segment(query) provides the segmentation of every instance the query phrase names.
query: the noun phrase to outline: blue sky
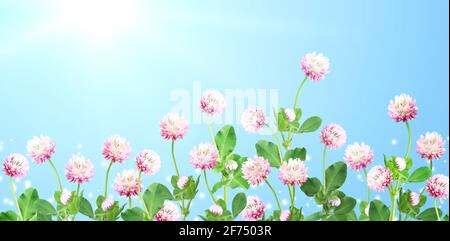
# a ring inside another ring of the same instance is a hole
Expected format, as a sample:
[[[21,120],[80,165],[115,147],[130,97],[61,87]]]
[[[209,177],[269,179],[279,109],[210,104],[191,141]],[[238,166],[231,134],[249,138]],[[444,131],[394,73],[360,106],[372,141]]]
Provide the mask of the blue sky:
[[[149,148],[161,153],[162,169],[159,174],[144,179],[146,186],[155,181],[167,184],[166,177],[174,173],[170,157],[170,144],[159,137],[159,121],[178,103],[170,97],[178,89],[190,95],[191,111],[198,107],[192,103],[194,82],[199,81],[203,89],[267,91],[278,90],[278,106],[292,106],[295,91],[303,77],[299,64],[301,56],[311,51],[323,52],[331,60],[331,73],[320,83],[307,82],[299,102],[305,116],[318,115],[327,123],[340,123],[347,131],[348,143],[365,142],[374,148],[377,164],[382,164],[382,155],[403,155],[406,148],[406,130],[404,125],[394,123],[387,115],[387,104],[396,94],[407,93],[416,98],[419,111],[417,118],[411,122],[413,142],[426,131],[437,131],[448,141],[449,111],[448,1],[390,0],[367,1],[353,0],[331,1],[212,1],[95,1],[90,5],[84,0],[76,4],[47,0],[0,0],[0,98],[2,118],[0,122],[0,159],[13,152],[25,153],[26,140],[37,134],[50,135],[58,144],[54,160],[61,174],[70,155],[79,152],[92,159],[97,174],[85,189],[95,198],[102,187],[105,173],[101,151],[104,139],[118,133],[131,141],[134,157],[139,150]],[[187,159],[191,148],[201,142],[211,141],[205,124],[191,123],[190,134],[176,145],[179,164],[185,175],[195,174]],[[19,192],[23,191],[26,183],[38,188],[42,198],[49,198],[56,189],[56,182],[49,165],[39,166],[33,164],[29,175],[18,184]],[[310,176],[321,176],[321,147],[317,133],[298,136],[293,145],[308,148]],[[271,136],[247,134],[235,120],[238,138],[237,154],[255,156],[254,143],[261,139],[271,140]],[[343,190],[354,198],[365,199],[365,183],[357,179],[360,173],[350,172]],[[0,210],[10,209],[11,194],[5,177],[0,174]],[[200,190],[206,197],[195,199],[192,213],[200,213],[211,205],[203,182]],[[266,186],[248,190],[275,206],[274,200]],[[435,173],[448,174],[448,152],[442,159],[435,162]],[[313,201],[300,194],[297,204],[304,206],[307,214],[317,210]],[[279,182],[274,169],[270,177],[280,194],[281,199],[288,199],[287,189]],[[328,153],[328,163],[342,160],[344,149]],[[133,161],[113,167],[112,177],[125,168],[133,168]],[[427,165],[416,153],[412,152],[415,167]],[[376,194],[386,202],[389,197],[387,192]],[[211,183],[219,178],[210,173]],[[416,192],[421,186],[408,185]],[[448,214],[448,201],[442,203]],[[65,188],[76,188],[65,181]]]

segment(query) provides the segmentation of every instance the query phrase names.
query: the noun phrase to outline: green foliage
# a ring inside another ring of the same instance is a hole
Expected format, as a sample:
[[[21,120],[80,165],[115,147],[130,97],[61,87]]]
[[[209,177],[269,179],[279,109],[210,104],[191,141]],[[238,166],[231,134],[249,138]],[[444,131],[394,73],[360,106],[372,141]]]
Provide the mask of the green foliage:
[[[88,200],[86,198],[82,197],[81,197],[79,201],[79,209],[80,213],[92,219],[96,218],[95,217],[95,216],[92,206]]]
[[[369,217],[370,221],[388,221],[389,219],[390,211],[388,207],[382,202],[378,200],[375,200],[370,203],[369,213]]]
[[[258,156],[264,157],[269,162],[272,167],[276,167],[276,168],[280,167],[281,163],[277,145],[271,142],[263,140],[259,140],[255,145]]]
[[[236,194],[232,202],[232,213],[234,218],[236,218],[242,211],[246,206],[247,204],[247,198],[245,194],[246,193],[241,192],[241,193]]]
[[[7,211],[5,212],[0,212],[0,221],[17,221],[18,219],[18,215],[13,211]]]
[[[123,204],[121,207],[118,201],[115,201],[113,207],[111,207],[108,211],[104,212],[101,206],[103,202],[105,199],[105,197],[101,195],[102,196],[98,196],[97,201],[96,199],[97,208],[95,211],[95,220],[102,221],[114,221],[118,220],[121,216],[121,214],[124,209],[126,205],[127,204]]]
[[[127,210],[121,214],[123,220],[126,221],[145,221],[145,213],[143,209],[138,207],[136,207]]]
[[[415,170],[409,177],[407,180],[408,182],[413,183],[418,183],[426,181],[431,175],[432,173],[429,167],[423,166],[425,167],[420,167]]]
[[[313,197],[315,195],[319,192],[322,185],[319,179],[317,178],[308,178],[306,182],[300,187],[303,192],[309,197]]]
[[[322,119],[320,117],[316,116],[312,117],[311,117],[306,120],[305,121],[301,126],[299,131],[301,132],[299,133],[306,133],[313,132],[319,129],[322,123]]]
[[[148,189],[145,192],[143,196],[144,202],[146,206],[149,213],[149,216],[152,217],[163,207],[165,201],[168,200],[174,200],[174,198],[168,188],[163,185],[158,183],[153,183],[155,184],[150,185]]]
[[[229,125],[226,125],[217,133],[214,139],[221,158],[222,160],[226,159],[226,157],[232,153],[235,148],[236,144],[236,134],[233,126]]]
[[[286,151],[284,158],[284,161],[288,161],[290,159],[296,159],[296,158],[301,160],[304,161],[306,160],[307,150],[304,148],[294,148],[296,149]]]
[[[341,199],[341,203],[334,211],[335,214],[342,215],[347,214],[353,211],[355,206],[356,206],[356,201],[354,198],[350,197],[345,197]]]
[[[439,217],[436,215],[436,211],[435,208],[428,208],[416,216],[416,219],[424,221],[436,221],[440,219],[438,218],[442,216],[442,210],[438,209],[438,213]]]
[[[326,185],[326,191],[329,192],[339,189],[345,182],[347,175],[347,165],[343,162],[337,162],[332,165],[326,169],[325,175]]]
[[[183,189],[178,188],[177,184],[179,177],[174,175],[171,179],[171,183],[174,189],[173,194],[175,200],[189,200],[194,199],[198,192],[198,187],[200,180],[201,175],[196,178],[195,180],[193,176],[188,176],[188,181],[186,185]]]
[[[39,214],[46,215],[56,216],[57,215],[57,211],[50,202],[49,202],[46,200],[40,199],[35,202],[35,204],[36,208]]]
[[[24,220],[29,220],[35,216],[37,212],[36,206],[35,203],[39,200],[39,196],[37,190],[33,188],[28,188],[30,189],[27,189],[22,193],[18,199],[18,203]]]
[[[279,131],[283,132],[287,132],[291,131],[294,132],[298,132],[299,128],[299,120],[301,119],[302,115],[302,111],[300,108],[296,108],[295,110],[296,116],[295,120],[291,122],[286,118],[285,113],[285,109],[281,107],[277,115],[277,127]]]

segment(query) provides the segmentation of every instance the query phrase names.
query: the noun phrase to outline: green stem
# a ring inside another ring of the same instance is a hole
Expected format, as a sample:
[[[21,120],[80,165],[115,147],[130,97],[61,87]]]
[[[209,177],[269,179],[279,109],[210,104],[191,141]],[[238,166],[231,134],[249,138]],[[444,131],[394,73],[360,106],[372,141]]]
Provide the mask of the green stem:
[[[182,198],[181,203],[182,215],[183,221],[186,221],[187,211],[185,205],[185,200],[183,199]]]
[[[78,198],[79,200],[79,195],[80,191],[81,183],[78,183],[77,188],[76,195],[75,197],[77,201],[79,201]],[[75,221],[76,217],[76,214],[73,214],[72,217],[72,221]]]
[[[57,179],[60,191],[62,194],[63,189],[59,173],[58,173],[57,169],[51,159],[50,158],[49,162],[51,165],[57,177]]]
[[[399,195],[398,193],[399,198],[397,202],[398,202],[397,205],[398,206],[399,218],[399,219],[397,220],[402,221],[402,212],[400,206],[400,200],[402,196],[403,192],[403,188],[401,187],[400,186]]]
[[[296,191],[295,185],[292,185],[293,194],[292,194],[293,196],[291,202],[291,207],[293,208],[295,207],[295,203]]]
[[[193,199],[190,199],[187,206],[187,210],[189,210],[191,206]]]
[[[391,194],[392,208],[391,212],[390,221],[394,221],[396,209],[397,190],[398,190],[399,181],[398,180],[394,189]]]
[[[272,135],[275,139],[277,144],[279,157],[280,159],[280,165],[283,160],[282,154],[281,151],[281,147],[280,142],[278,137],[272,128],[267,124],[266,125],[267,129],[268,128]]]
[[[212,126],[212,125],[209,115],[206,116],[207,122],[207,124],[210,136],[211,136],[214,146],[216,147],[216,144],[213,131]]]
[[[183,211],[182,220],[185,221],[186,221],[187,215],[187,209],[186,209],[184,200],[182,200],[182,207]]]
[[[77,186],[76,196],[78,197],[79,196],[81,184],[79,182]]]
[[[408,136],[408,142],[407,149],[405,155],[405,159],[409,157],[409,153],[411,145],[411,133],[410,126],[408,122],[405,122],[407,128]]]
[[[436,216],[438,221],[441,221],[437,205],[437,198],[434,198],[434,206],[436,214]]]
[[[431,159],[429,159],[429,166],[431,173],[433,170],[433,160]]]
[[[175,140],[172,141],[171,151],[173,163],[175,168],[176,174],[179,177],[180,176],[179,171],[178,169],[176,160],[175,155]]]
[[[292,209],[293,197],[291,187],[292,186],[288,184],[287,187],[288,187],[289,195],[291,202],[291,207]]]
[[[289,144],[286,140],[286,138],[283,132],[280,132],[283,142],[283,147],[288,150],[289,148]]]
[[[325,190],[326,184],[326,155],[327,147],[328,146],[324,145],[323,154],[323,184]]]
[[[228,188],[226,184],[224,186],[224,199],[225,205],[227,208],[228,193]]]
[[[132,204],[132,199],[133,198],[129,197],[129,209],[132,209],[133,205]]]
[[[275,190],[266,178],[265,181],[268,186],[272,192],[275,198],[278,208],[281,211],[282,210],[279,201],[277,194]]]
[[[406,213],[404,221],[408,221],[410,217],[408,213],[407,215]]]
[[[180,177],[180,173],[178,168],[176,159],[175,154],[175,140],[172,140],[171,149],[171,154],[173,163],[176,173],[177,177]],[[185,211],[184,200],[182,200],[180,206],[182,210],[183,214],[183,221],[185,218]]]
[[[305,81],[309,78],[306,76],[305,76],[299,87],[297,91],[295,100],[293,110],[294,112],[297,107],[299,96],[304,84],[307,82]],[[291,130],[288,134],[288,145],[291,143],[292,139],[292,134]],[[289,149],[289,145],[288,147],[287,145],[286,149]]]
[[[207,178],[207,174],[205,169],[203,172],[204,174],[205,183],[208,191],[211,197],[214,202],[215,204],[216,202],[216,200],[210,188],[209,183]]]
[[[23,214],[22,216],[21,210],[19,206],[16,194],[16,191],[14,186],[14,182],[12,177],[10,177],[10,184],[13,195],[13,198],[19,215],[18,218],[19,221],[23,221]]]
[[[295,100],[294,105],[294,112],[295,110],[296,109],[299,97],[299,95],[303,86],[308,78],[309,77],[305,76],[299,87],[297,91]]]
[[[367,183],[367,203],[370,204],[370,196],[371,194],[369,185]],[[364,174],[366,178],[366,183],[367,181],[367,172],[366,168],[363,168]]]
[[[109,174],[111,170],[113,163],[114,162],[110,162],[110,164],[107,170],[106,175],[104,189],[104,197],[107,198],[108,184]]]
[[[152,218],[149,216],[149,212],[147,207],[143,198],[142,191],[142,172],[139,172],[139,197],[142,204],[144,208],[145,214],[149,217],[147,218]]]

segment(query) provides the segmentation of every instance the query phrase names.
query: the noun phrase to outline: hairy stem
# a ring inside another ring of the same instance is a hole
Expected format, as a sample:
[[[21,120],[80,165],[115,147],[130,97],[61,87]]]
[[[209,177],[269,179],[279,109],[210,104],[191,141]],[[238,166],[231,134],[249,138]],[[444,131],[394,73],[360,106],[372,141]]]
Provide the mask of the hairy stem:
[[[282,210],[281,207],[277,194],[275,190],[267,179],[265,179],[265,181],[268,186],[272,192],[275,198],[278,208],[281,211]]]
[[[324,189],[326,186],[326,155],[327,147],[328,146],[324,145],[323,154],[323,181],[322,179],[323,183]]]
[[[289,196],[291,201],[291,209],[293,206],[292,207],[293,202],[293,197],[291,187],[292,186],[288,184],[287,187],[289,192]]]
[[[434,198],[434,206],[436,214],[436,216],[438,221],[441,221],[437,205],[437,198]]]
[[[81,183],[78,183],[77,188],[76,195],[75,197],[78,203],[77,202],[77,206],[79,205],[79,201],[80,201],[79,195],[80,191]],[[72,217],[72,221],[75,221],[76,217],[77,214],[73,214]]]
[[[283,159],[281,151],[281,147],[280,142],[278,137],[272,128],[267,124],[266,125],[266,126],[269,130],[274,138],[277,144],[277,147],[280,160],[280,165],[281,163],[282,161],[283,163]]]
[[[408,122],[405,122],[406,128],[407,126],[408,138],[408,142],[407,149],[405,155],[405,159],[409,157],[409,153],[411,146],[411,132],[410,127]]]
[[[291,202],[291,207],[295,207],[296,192],[296,190],[295,185],[292,185],[292,187],[293,193],[292,191],[293,195],[292,193],[293,196]]]
[[[391,193],[392,208],[391,212],[390,221],[394,221],[395,218],[396,208],[397,193],[398,189],[399,182],[398,180],[394,189]]]
[[[214,146],[216,147],[216,144],[213,131],[212,127],[212,123],[210,119],[210,116],[208,115],[206,116],[207,122],[207,124],[210,136],[211,136]]]
[[[19,215],[18,214],[18,219],[19,221],[23,221],[23,216],[20,208],[18,202],[16,194],[16,192],[13,179],[14,178],[10,177],[10,184],[13,196],[14,201]]]
[[[209,183],[207,178],[207,174],[205,169],[203,172],[206,186],[209,193],[211,197],[214,202],[215,204],[216,202],[216,200],[210,188]]]
[[[113,163],[114,162],[110,162],[110,164],[107,170],[106,175],[104,189],[104,197],[107,198],[108,186],[109,173],[110,173]]]
[[[224,188],[224,199],[225,205],[227,208],[228,193],[228,188],[226,184],[225,183],[223,190]]]
[[[370,188],[367,182],[367,202],[369,205],[370,201],[370,194],[371,196]],[[366,183],[367,181],[367,169],[365,168],[363,168],[364,174],[366,178]]]
[[[139,172],[139,197],[142,204],[144,208],[145,213],[148,218],[152,218],[149,216],[149,212],[147,207],[143,198],[142,189],[142,172]]]
[[[176,160],[175,155],[175,140],[172,141],[171,149],[172,159],[176,173],[176,175],[179,177],[180,176]]]
[[[57,169],[52,161],[53,160],[49,160],[49,162],[51,165],[57,177],[58,184],[61,194],[63,190],[63,189],[60,176],[57,170]]]
[[[294,112],[297,106],[298,101],[301,90],[303,86],[308,78],[309,77],[305,76],[299,87],[297,91],[295,100],[294,105]]]

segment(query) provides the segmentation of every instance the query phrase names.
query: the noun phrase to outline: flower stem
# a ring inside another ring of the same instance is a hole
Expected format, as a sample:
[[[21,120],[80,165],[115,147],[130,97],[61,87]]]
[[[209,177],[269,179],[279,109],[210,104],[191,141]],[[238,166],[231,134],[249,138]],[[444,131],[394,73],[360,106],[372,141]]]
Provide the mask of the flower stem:
[[[293,199],[291,187],[292,186],[288,184],[287,187],[288,187],[289,195],[291,202],[291,206],[292,208]]]
[[[398,190],[399,181],[398,180],[394,189],[391,194],[392,208],[391,212],[390,221],[394,221],[396,209],[397,190]]]
[[[281,147],[280,142],[278,137],[272,128],[267,124],[266,125],[267,129],[268,128],[272,135],[275,139],[277,144],[279,157],[280,159],[280,165],[283,160],[282,154],[281,151]]]
[[[128,202],[129,200],[129,208],[132,209],[133,205],[132,204],[132,200],[130,196]]]
[[[81,184],[79,182],[77,186],[76,196],[78,197],[79,196]]]
[[[328,146],[324,145],[323,154],[323,185],[325,189],[326,186],[326,155],[327,147]]]
[[[299,97],[299,95],[303,86],[308,78],[309,77],[305,76],[299,87],[297,91],[295,100],[294,105],[294,112],[295,110],[296,109]]]
[[[212,126],[211,119],[210,121],[210,116],[208,115],[206,115],[207,123],[208,128],[210,136],[211,136],[214,146],[216,147],[216,144],[213,131]]]
[[[176,175],[179,177],[180,176],[179,171],[178,169],[176,160],[175,155],[175,140],[173,140],[172,143],[171,150],[172,158],[174,166],[176,173]]]
[[[304,84],[307,82],[305,81],[309,78],[306,76],[305,76],[299,87],[297,91],[295,100],[293,108],[294,113],[295,111],[295,110],[297,107],[299,96]],[[292,134],[291,129],[288,134],[287,143],[286,149],[289,149],[289,146],[292,140]]]
[[[292,191],[293,195],[292,193],[293,196],[291,202],[291,207],[293,208],[295,207],[295,203],[296,191],[295,185],[292,185],[292,187],[293,193]]]
[[[104,189],[104,195],[105,199],[107,197],[108,185],[109,174],[111,170],[113,163],[114,162],[111,162],[107,170],[106,175]]]
[[[15,186],[14,185],[13,179],[14,178],[10,177],[10,184],[13,195],[13,197],[16,207],[18,211],[18,219],[19,221],[23,221],[23,214],[22,216],[21,210],[19,206],[16,194]]]
[[[439,212],[437,206],[437,198],[434,198],[434,206],[436,214],[437,220],[440,221],[441,221],[440,218]]]
[[[172,140],[171,149],[171,153],[172,159],[176,173],[177,177],[180,177],[180,173],[178,168],[176,159],[175,154],[175,140]],[[186,217],[185,213],[185,209],[184,200],[182,200],[179,205],[182,210],[183,214],[183,219],[184,221]]]
[[[275,198],[278,208],[281,211],[282,210],[279,201],[277,194],[275,190],[266,178],[265,181],[268,186],[271,190]]]
[[[215,204],[216,202],[216,200],[211,190],[208,182],[206,170],[203,171],[203,172],[206,186],[209,193],[211,197],[214,202]]]
[[[433,170],[433,160],[431,159],[429,159],[429,166],[431,173]]]
[[[57,177],[57,179],[60,191],[62,194],[63,189],[61,181],[60,176],[53,162],[51,161],[53,160],[49,160],[49,162],[51,165]]]
[[[149,212],[147,207],[143,198],[142,191],[142,172],[139,172],[139,197],[142,204],[144,208],[145,213],[148,217],[150,219],[151,217],[149,216]]]
[[[370,188],[367,182],[367,202],[369,205],[370,201],[370,194],[371,196],[370,192]],[[366,178],[366,183],[367,181],[367,169],[365,168],[363,168],[364,174]]]
[[[228,188],[226,184],[225,183],[223,190],[224,188],[224,198],[225,206],[227,207],[228,192]]]
[[[79,200],[80,202],[79,198],[80,188],[81,184],[79,183],[78,182],[76,194],[75,198],[76,198],[78,204],[77,205],[80,203]],[[72,221],[75,221],[76,217],[76,214],[73,214],[72,217]]]
[[[407,128],[408,136],[408,142],[407,149],[405,155],[405,159],[408,158],[411,145],[411,132],[410,127],[408,122],[405,122]]]

